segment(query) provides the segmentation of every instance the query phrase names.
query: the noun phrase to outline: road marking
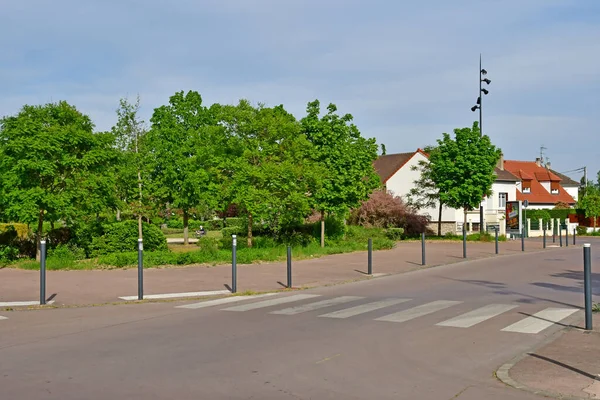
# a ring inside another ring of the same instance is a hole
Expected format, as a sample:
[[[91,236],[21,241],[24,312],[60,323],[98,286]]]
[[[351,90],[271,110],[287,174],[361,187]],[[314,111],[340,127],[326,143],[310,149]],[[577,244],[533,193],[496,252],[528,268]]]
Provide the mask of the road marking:
[[[144,299],[170,299],[175,298],[196,297],[211,296],[215,295],[228,294],[232,293],[228,290],[219,290],[217,291],[189,292],[177,293],[162,294],[146,295],[143,296]],[[132,300],[138,300],[138,296],[137,295],[133,296],[127,296],[119,297],[120,299],[129,301]]]
[[[225,311],[245,311],[268,307],[276,305],[283,304],[303,300],[320,296],[321,295],[309,294],[299,294],[275,299],[262,301],[260,302],[241,305],[223,309]]]
[[[337,318],[341,319],[346,318],[365,313],[405,302],[412,300],[410,299],[406,299],[392,298],[373,302],[337,311],[321,315],[319,317],[333,318]]]
[[[177,306],[174,308],[195,309],[203,308],[207,307],[224,304],[242,301],[243,300],[259,298],[275,295],[279,293],[268,293],[259,295],[239,296],[234,296],[228,297],[212,300],[196,303]]]
[[[556,323],[557,323],[578,311],[578,309],[564,308],[547,308],[531,316],[530,316],[502,329],[502,331],[511,332],[536,334]]]
[[[463,301],[449,301],[441,300],[432,302],[415,307],[375,319],[375,320],[379,321],[398,322],[403,322],[411,320],[415,318],[427,315],[450,307],[459,304]]]
[[[365,297],[353,296],[343,296],[335,298],[321,301],[288,308],[280,310],[272,311],[271,314],[289,315],[293,315],[301,313],[315,310],[335,305],[342,304],[353,301],[362,299]]]
[[[0,315],[0,320],[5,320],[9,318],[2,316],[1,317]]]
[[[477,309],[439,323],[435,325],[442,326],[464,328],[468,328],[492,318],[517,307],[517,305],[495,304],[491,304]]]
[[[40,301],[16,301],[12,302],[0,302],[0,307],[10,307],[29,306],[36,306],[40,305]],[[46,304],[53,304],[54,302],[53,300],[51,301],[46,302]]]
[[[340,354],[335,354],[335,355],[325,358],[316,362],[315,364],[320,364],[331,360],[340,356],[342,355]]]

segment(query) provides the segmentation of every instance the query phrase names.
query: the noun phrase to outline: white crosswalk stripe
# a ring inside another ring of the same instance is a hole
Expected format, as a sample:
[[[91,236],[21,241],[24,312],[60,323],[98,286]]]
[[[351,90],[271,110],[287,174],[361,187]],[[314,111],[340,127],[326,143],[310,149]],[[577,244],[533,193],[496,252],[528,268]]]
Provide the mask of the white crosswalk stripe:
[[[9,318],[2,316],[1,317],[0,315],[0,320],[5,320]]]
[[[523,333],[536,334],[568,317],[569,316],[578,311],[578,309],[566,308],[547,308],[533,315],[523,319],[502,329],[502,331],[509,332]]]
[[[343,319],[380,309],[405,302],[409,301],[412,299],[392,298],[360,305],[353,307],[337,311],[325,314],[319,315],[319,317],[336,318]]]
[[[240,312],[263,308],[281,304],[289,303],[293,302],[312,298],[321,296],[314,294],[300,294],[268,300],[255,303],[251,303],[232,307],[223,309],[225,311],[235,311]]]
[[[175,308],[196,309],[203,308],[218,305],[232,303],[250,299],[254,299],[259,298],[276,295],[278,293],[269,293],[265,294],[246,296],[235,296],[206,301],[197,303],[189,304],[178,306]]]
[[[441,326],[464,328],[468,328],[518,307],[517,305],[495,304],[491,304],[466,313],[442,322],[435,324]]]
[[[353,296],[342,296],[331,299],[324,300],[317,302],[306,304],[294,307],[287,308],[280,310],[272,311],[271,314],[289,315],[293,315],[305,312],[312,311],[340,304],[342,304],[362,299],[365,297]]]
[[[377,321],[398,322],[404,322],[442,310],[461,303],[461,301],[450,301],[440,300],[418,306],[405,310],[374,319]]]

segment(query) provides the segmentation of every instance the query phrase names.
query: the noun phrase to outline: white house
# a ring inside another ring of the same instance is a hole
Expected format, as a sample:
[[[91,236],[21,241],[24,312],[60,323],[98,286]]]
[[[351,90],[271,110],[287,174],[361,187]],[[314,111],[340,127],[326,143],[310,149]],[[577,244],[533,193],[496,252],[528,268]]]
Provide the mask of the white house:
[[[374,162],[374,166],[387,190],[405,199],[410,190],[415,186],[414,182],[420,178],[420,170],[412,168],[418,166],[420,161],[428,161],[428,156],[419,148],[416,152],[392,154],[381,156]],[[484,199],[482,203],[484,210],[484,224],[488,229],[493,226],[499,226],[501,235],[505,233],[505,226],[504,222],[506,201],[516,200],[516,183],[519,179],[505,169],[503,165],[503,159],[501,159],[496,168],[496,180],[492,186],[492,194]],[[449,232],[457,233],[462,231],[464,216],[464,210],[447,207],[443,207],[441,219],[442,223],[442,234]],[[467,214],[467,231],[478,231],[480,224],[480,215],[479,210],[473,210]],[[430,228],[437,232],[437,224],[439,217],[439,207],[418,210],[420,214],[429,216],[431,220]]]

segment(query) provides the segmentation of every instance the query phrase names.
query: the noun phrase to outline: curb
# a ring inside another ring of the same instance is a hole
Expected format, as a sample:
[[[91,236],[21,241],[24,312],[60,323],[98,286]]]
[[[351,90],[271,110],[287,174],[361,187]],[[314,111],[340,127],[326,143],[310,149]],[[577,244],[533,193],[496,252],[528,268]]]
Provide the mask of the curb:
[[[519,390],[542,396],[564,400],[588,400],[589,398],[567,395],[556,392],[534,388],[517,381],[510,376],[510,370],[519,362],[525,358],[531,353],[554,342],[555,341],[567,332],[577,328],[569,326],[559,330],[541,342],[533,346],[527,351],[517,356],[507,363],[504,364],[497,369],[494,375],[498,380],[506,385]],[[571,326],[584,320],[581,317],[577,315],[581,313],[577,313],[566,321]]]

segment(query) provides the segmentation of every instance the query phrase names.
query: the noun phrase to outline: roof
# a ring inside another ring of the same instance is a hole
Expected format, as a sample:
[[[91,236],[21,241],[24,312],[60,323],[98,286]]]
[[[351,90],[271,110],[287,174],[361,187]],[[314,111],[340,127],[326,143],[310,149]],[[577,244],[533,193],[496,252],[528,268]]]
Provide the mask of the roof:
[[[561,185],[566,186],[572,186],[579,187],[580,183],[576,181],[565,175],[550,169],[550,171],[561,179]]]
[[[382,182],[385,183],[389,179],[400,169],[409,161],[416,152],[411,152],[407,153],[401,153],[385,155],[380,156],[374,161],[373,165]]]
[[[502,170],[497,167],[495,167],[496,181],[502,181],[515,182],[519,181],[519,178],[518,178],[506,169]]]
[[[558,202],[562,202],[570,204],[575,204],[576,202],[572,196],[560,185],[562,179],[552,171],[534,162],[522,161],[504,160],[504,168],[523,180],[531,180],[531,192],[526,194],[517,189],[516,200],[527,200],[533,204],[555,204]],[[543,186],[541,182],[558,182],[559,194],[552,194]]]

